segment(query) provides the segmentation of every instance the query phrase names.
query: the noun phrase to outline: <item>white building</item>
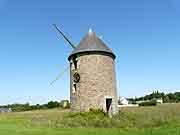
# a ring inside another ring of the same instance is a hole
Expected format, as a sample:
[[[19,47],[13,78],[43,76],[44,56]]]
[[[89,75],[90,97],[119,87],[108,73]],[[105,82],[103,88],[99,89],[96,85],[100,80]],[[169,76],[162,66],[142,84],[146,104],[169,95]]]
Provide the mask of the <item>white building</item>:
[[[119,101],[121,105],[128,105],[129,103],[129,101],[124,97],[119,97]]]
[[[0,113],[3,113],[12,112],[12,109],[10,108],[0,108]]]

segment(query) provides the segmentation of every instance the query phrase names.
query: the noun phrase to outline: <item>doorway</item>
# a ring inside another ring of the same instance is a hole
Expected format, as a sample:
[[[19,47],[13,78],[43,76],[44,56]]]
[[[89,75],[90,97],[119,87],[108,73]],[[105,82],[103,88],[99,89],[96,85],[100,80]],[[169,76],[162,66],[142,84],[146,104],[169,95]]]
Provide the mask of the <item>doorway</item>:
[[[112,98],[106,98],[106,111],[109,115],[109,113],[111,106],[112,102]]]

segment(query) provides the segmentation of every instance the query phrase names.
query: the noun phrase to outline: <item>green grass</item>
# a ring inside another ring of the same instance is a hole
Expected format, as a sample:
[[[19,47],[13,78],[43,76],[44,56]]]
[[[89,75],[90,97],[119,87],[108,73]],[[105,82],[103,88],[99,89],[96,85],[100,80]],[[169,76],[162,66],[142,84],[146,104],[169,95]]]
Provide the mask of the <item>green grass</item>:
[[[91,113],[93,112],[85,113],[71,113],[66,110],[55,109],[49,110],[44,110],[24,112],[3,114],[0,114],[0,135],[97,135],[101,134],[106,135],[180,135],[180,104],[166,104],[164,105],[149,107],[125,108],[121,109],[121,113],[111,118],[105,116],[101,113]]]
[[[126,129],[108,128],[49,128],[31,127],[25,127],[12,124],[7,124],[3,125],[0,125],[0,135],[179,135],[180,133],[180,129],[173,127],[175,128],[169,127],[171,128],[167,128],[141,129]]]

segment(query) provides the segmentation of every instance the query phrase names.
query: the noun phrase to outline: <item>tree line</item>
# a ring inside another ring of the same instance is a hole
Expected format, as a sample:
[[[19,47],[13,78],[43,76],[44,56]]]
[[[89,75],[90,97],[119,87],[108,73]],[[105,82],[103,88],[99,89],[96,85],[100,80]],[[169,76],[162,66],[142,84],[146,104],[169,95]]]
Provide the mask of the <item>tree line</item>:
[[[51,101],[46,104],[41,104],[43,105],[38,104],[34,105],[30,105],[29,103],[21,104],[18,103],[12,104],[1,106],[0,107],[1,108],[11,108],[12,111],[15,112],[27,111],[34,110],[46,109],[57,108],[61,108],[63,109],[70,108],[70,104],[68,100],[63,100],[59,102],[57,101]]]
[[[180,102],[180,92],[168,93],[166,94],[162,92],[156,91],[153,92],[153,93],[140,97],[136,98],[138,97],[132,98],[128,98],[129,101],[133,103],[135,103],[137,101],[143,101],[157,99],[162,99],[163,101],[163,103],[176,103]]]

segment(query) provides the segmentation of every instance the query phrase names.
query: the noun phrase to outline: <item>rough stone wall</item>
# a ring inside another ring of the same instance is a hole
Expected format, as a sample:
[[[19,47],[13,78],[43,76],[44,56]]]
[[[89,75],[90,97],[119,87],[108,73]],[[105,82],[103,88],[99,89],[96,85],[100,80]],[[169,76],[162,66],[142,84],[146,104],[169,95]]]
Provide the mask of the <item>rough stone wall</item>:
[[[117,102],[116,80],[115,71],[115,65],[114,61],[112,57],[106,55],[96,54],[91,54],[87,55],[81,55],[78,59],[78,66],[77,71],[79,72],[80,76],[80,81],[77,85],[77,90],[74,94],[73,89],[73,80],[72,76],[74,71],[73,70],[73,64],[71,64],[70,79],[71,79],[70,84],[70,93],[71,111],[87,111],[91,108],[99,108],[104,109],[105,112],[106,110],[106,98],[112,98],[112,113],[116,113],[118,111]]]

